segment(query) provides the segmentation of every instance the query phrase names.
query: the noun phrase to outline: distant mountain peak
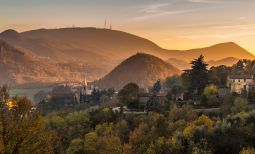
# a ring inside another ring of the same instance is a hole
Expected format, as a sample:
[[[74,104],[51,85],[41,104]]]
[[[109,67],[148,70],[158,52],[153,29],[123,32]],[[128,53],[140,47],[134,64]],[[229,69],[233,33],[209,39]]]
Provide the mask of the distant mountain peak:
[[[137,52],[136,54],[128,58],[126,61],[131,60],[135,60],[140,59],[138,60],[147,59],[153,59],[157,58],[158,60],[163,61],[163,60],[159,58],[149,54],[141,52]]]
[[[8,29],[8,30],[3,31],[0,35],[2,38],[9,39],[18,39],[20,36],[20,34],[16,31],[12,29]]]
[[[235,47],[239,47],[241,46],[234,42],[222,42],[224,43],[220,43],[210,46],[213,47],[217,46],[221,46],[232,47],[230,46]]]
[[[237,45],[237,43],[230,41],[229,42],[217,43],[220,44],[233,45]]]
[[[183,52],[182,51],[182,55],[176,55],[174,58],[185,60],[189,60],[197,58],[198,56],[202,54],[205,58],[207,61],[214,60],[219,60],[223,59],[227,57],[237,57],[243,59],[255,59],[255,56],[234,42],[223,42],[225,43],[221,43],[217,44],[207,47],[195,49],[187,50]],[[171,58],[173,57],[168,57]]]
[[[19,34],[16,30],[12,29],[8,29],[4,31],[0,34],[2,34],[6,33],[6,34],[10,33],[14,34],[12,33]]]
[[[132,82],[137,84],[141,87],[145,88],[150,86],[155,82],[160,79],[160,80],[164,80],[167,77],[180,73],[180,71],[176,68],[170,64],[157,57],[148,54],[142,53],[139,52],[125,60],[114,69],[100,81],[99,80],[99,85],[101,89],[108,88],[113,88],[117,90],[122,88],[122,87],[128,83]]]

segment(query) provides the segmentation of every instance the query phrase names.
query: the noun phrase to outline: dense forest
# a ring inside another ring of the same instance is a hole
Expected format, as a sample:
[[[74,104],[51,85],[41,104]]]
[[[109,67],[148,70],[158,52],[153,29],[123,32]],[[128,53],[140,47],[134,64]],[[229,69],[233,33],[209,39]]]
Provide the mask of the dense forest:
[[[180,76],[169,77],[164,81],[158,81],[149,89],[152,94],[157,93],[162,89],[168,89],[167,99],[164,105],[158,104],[152,100],[145,106],[146,111],[141,113],[139,112],[125,112],[123,108],[126,107],[139,111],[138,96],[144,90],[134,83],[130,83],[125,86],[117,93],[105,90],[94,94],[92,101],[88,106],[84,107],[55,105],[53,101],[45,107],[45,103],[38,106],[33,106],[31,101],[26,98],[9,98],[8,87],[1,85],[0,92],[1,107],[0,114],[0,153],[50,153],[87,154],[180,154],[239,154],[255,154],[255,93],[251,89],[248,93],[236,94],[234,93],[222,95],[221,90],[226,88],[226,84],[227,76],[231,74],[247,75],[254,75],[255,61],[245,60],[241,60],[236,64],[231,67],[222,66],[207,68],[207,64],[203,61],[203,56],[200,57],[191,62],[192,68],[186,71]],[[175,96],[180,93],[184,93],[184,100],[178,100]],[[113,105],[121,107],[119,113],[111,109]],[[96,105],[100,106],[97,109],[88,109]],[[103,100],[107,100],[108,104]]]

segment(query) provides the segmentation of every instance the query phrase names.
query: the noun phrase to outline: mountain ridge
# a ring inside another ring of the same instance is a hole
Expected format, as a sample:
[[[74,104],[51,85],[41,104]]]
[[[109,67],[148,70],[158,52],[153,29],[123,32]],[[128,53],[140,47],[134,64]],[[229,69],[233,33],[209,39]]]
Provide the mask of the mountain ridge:
[[[214,60],[206,61],[206,63],[210,66],[208,66],[209,68],[213,66],[218,66],[223,65],[228,66],[232,66],[232,65],[237,63],[240,59],[233,57],[226,57],[228,58],[224,58],[219,60]],[[165,61],[173,65],[177,68],[181,70],[191,69],[190,68],[190,62],[188,62],[186,61],[173,58],[169,58],[169,59]]]
[[[254,59],[254,55],[253,55],[243,48],[233,42],[226,42],[213,45],[206,47],[194,49],[184,50],[174,50],[164,49],[160,47],[152,41],[142,37],[132,34],[118,30],[103,29],[90,27],[91,28],[71,28],[49,29],[41,29],[22,32],[17,34],[22,38],[20,42],[14,42],[10,39],[7,39],[8,42],[13,43],[25,48],[29,49],[33,52],[41,53],[44,48],[37,51],[35,48],[31,48],[25,41],[31,41],[36,44],[40,47],[45,47],[47,44],[57,51],[60,50],[61,47],[64,48],[68,45],[74,47],[68,50],[72,52],[76,44],[82,49],[84,49],[84,52],[97,53],[97,57],[98,56],[102,55],[102,51],[108,54],[113,54],[117,60],[115,65],[130,56],[138,52],[143,52],[157,56],[162,59],[175,58],[185,60],[191,60],[199,56],[199,54],[203,54],[207,60],[219,60],[228,57],[240,57],[243,59]],[[214,55],[216,51],[222,53],[219,55]],[[231,56],[231,54],[240,54],[237,56]],[[6,33],[4,32],[0,34],[0,38],[4,37],[1,34]],[[44,49],[52,50],[50,47]],[[51,42],[55,42],[53,46]],[[111,59],[111,56],[106,57]],[[34,38],[36,41],[32,41]],[[63,43],[60,45],[57,43]],[[63,44],[67,44],[64,47]],[[103,56],[107,56],[105,53]],[[37,41],[39,41],[39,46]]]
[[[67,76],[63,79],[70,81],[82,81],[85,73],[89,81],[93,81],[103,77],[124,60],[138,52],[141,52],[155,56],[165,60],[170,58],[174,58],[179,60],[190,61],[196,58],[201,54],[203,54],[207,61],[216,60],[220,60],[229,57],[235,57],[252,59],[255,57],[246,50],[232,42],[223,43],[204,48],[195,49],[180,51],[182,50],[171,50],[163,49],[153,42],[145,38],[121,31],[107,29],[89,28],[64,28],[60,29],[41,29],[22,32],[18,32],[14,30],[8,30],[1,33],[0,38],[11,46],[27,54],[39,63],[47,66],[51,66],[55,69],[63,70],[64,68]],[[32,69],[39,71],[35,73],[41,74],[39,69]],[[61,76],[61,72],[59,72],[57,76]],[[24,80],[24,82],[31,82],[28,80]],[[41,65],[41,69],[46,70],[44,69]],[[222,53],[220,54],[214,54],[216,53]],[[6,72],[10,72],[7,69]]]

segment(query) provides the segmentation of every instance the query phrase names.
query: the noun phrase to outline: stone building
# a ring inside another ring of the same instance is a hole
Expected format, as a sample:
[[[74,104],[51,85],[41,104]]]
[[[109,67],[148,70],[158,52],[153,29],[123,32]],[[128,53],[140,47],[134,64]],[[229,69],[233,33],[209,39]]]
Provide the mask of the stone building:
[[[231,92],[231,93],[235,93],[240,94],[245,91],[245,92],[249,92],[249,90],[254,89],[254,80],[253,75],[229,75],[227,79],[227,87],[229,87]]]

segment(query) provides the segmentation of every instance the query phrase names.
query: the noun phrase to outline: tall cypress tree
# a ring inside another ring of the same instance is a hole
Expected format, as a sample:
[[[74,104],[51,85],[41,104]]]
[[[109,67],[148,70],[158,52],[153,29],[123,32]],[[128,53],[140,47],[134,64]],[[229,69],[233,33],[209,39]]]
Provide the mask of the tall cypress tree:
[[[156,84],[155,82],[152,89],[153,94],[154,93],[159,93],[161,89],[161,84],[160,80],[157,80]]]
[[[191,66],[192,65],[190,70],[186,70],[186,72],[188,75],[190,84],[189,85],[189,91],[192,95],[193,94],[200,96],[202,93],[204,89],[208,83],[208,71],[207,66],[209,65],[205,63],[204,58],[201,54],[199,57],[191,62]]]

